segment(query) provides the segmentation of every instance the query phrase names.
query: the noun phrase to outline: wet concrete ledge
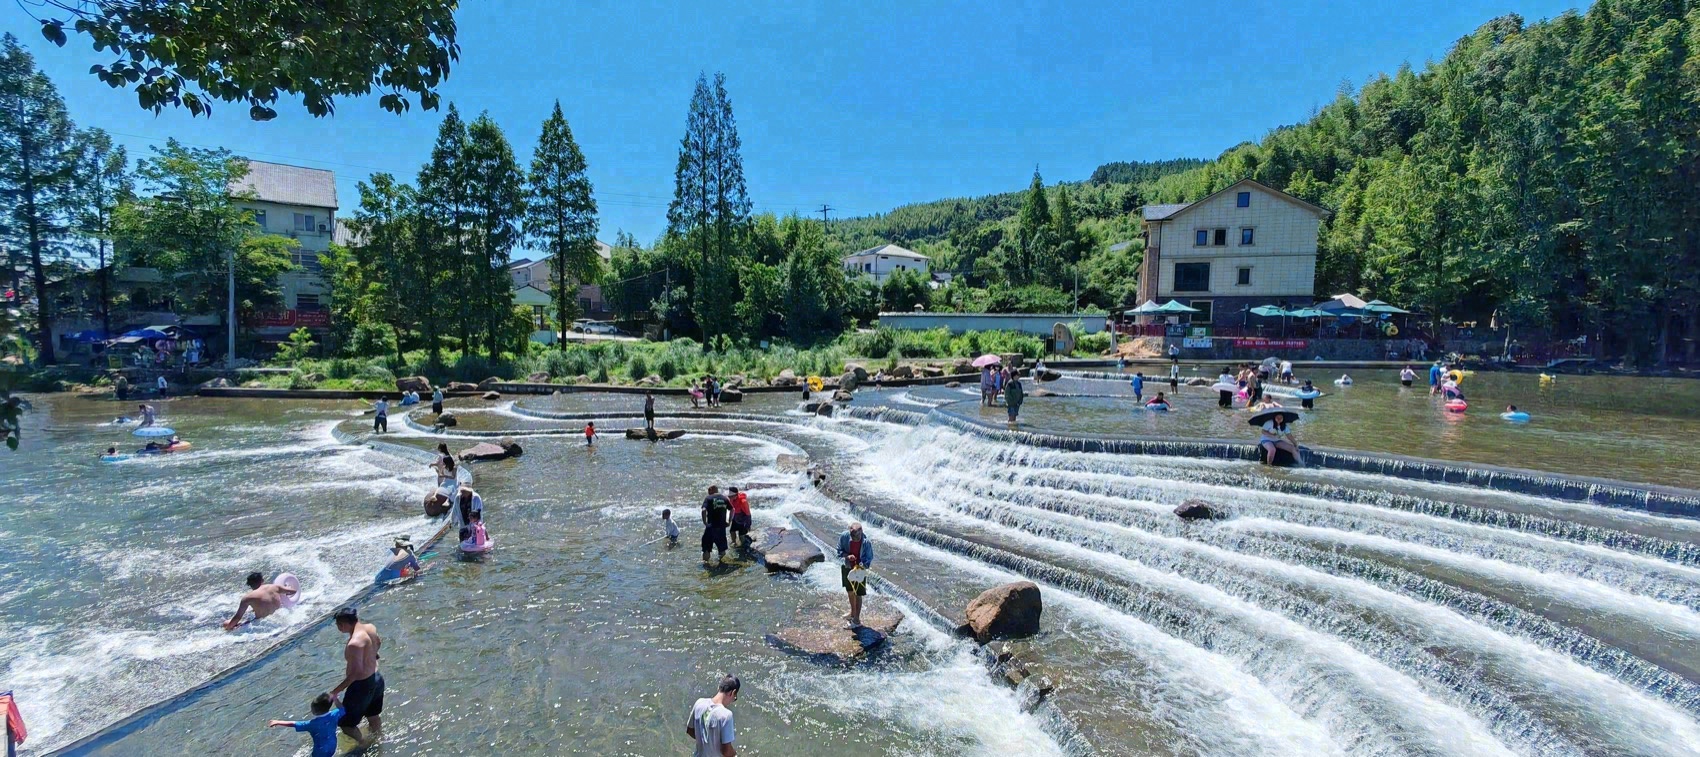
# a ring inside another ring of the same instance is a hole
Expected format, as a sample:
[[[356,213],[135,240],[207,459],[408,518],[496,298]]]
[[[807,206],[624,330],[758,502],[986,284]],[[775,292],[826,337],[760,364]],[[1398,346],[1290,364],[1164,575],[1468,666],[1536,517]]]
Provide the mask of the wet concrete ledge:
[[[640,395],[648,393],[665,396],[687,396],[690,389],[683,387],[651,387],[596,384],[564,384],[521,382],[499,382],[494,385],[494,390],[504,394],[541,394],[594,392],[616,394],[633,394]],[[979,373],[905,379],[887,379],[876,384],[871,381],[863,385],[886,388],[933,385],[940,385],[952,382],[978,381]],[[786,393],[801,394],[802,386],[745,386],[736,387],[745,394]],[[833,387],[829,386],[822,392],[829,392]]]
[[[1542,471],[1324,447],[1305,446],[1307,467],[1378,475],[1434,483],[1472,486],[1493,490],[1669,515],[1700,518],[1700,491],[1664,486]],[[918,425],[934,422],[988,438],[1048,448],[1073,451],[1257,461],[1257,445],[1240,440],[1137,436],[1094,438],[1002,428],[940,409],[927,412],[851,406],[838,410],[845,417]]]
[[[402,392],[395,390],[356,390],[310,389],[306,390],[246,387],[205,387],[196,389],[195,395],[206,397],[280,399],[324,399],[328,400],[398,398]],[[445,391],[445,398],[476,398],[483,394],[483,390],[473,391]],[[429,407],[430,397],[426,394],[421,403]]]

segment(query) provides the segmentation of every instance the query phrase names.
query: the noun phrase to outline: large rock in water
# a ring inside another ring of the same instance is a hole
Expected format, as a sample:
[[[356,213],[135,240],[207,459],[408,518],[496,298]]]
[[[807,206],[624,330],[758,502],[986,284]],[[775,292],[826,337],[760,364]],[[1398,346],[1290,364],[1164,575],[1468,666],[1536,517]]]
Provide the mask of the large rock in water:
[[[492,390],[493,391],[487,391],[482,395],[482,399],[487,400],[498,400],[502,397],[500,393]]]
[[[1027,636],[1038,633],[1043,607],[1039,589],[1033,582],[1021,581],[989,589],[970,602],[966,610],[966,625],[978,643],[984,644],[992,639]]]
[[[835,604],[809,609],[798,613],[788,626],[767,637],[769,642],[783,649],[843,664],[861,659],[871,650],[881,645],[902,622],[902,616],[887,598],[871,595],[864,598],[861,619],[864,625],[856,629],[846,628],[842,614],[848,607],[842,598]]]
[[[427,378],[420,376],[396,378],[396,386],[398,392],[414,391],[422,395],[429,395],[431,392],[431,384]]]
[[[668,430],[656,429],[652,432],[639,428],[627,428],[625,432],[625,438],[632,440],[647,440],[651,441],[676,439],[681,437],[685,434],[685,430]]]
[[[721,391],[720,399],[722,403],[742,403],[744,395],[740,389],[732,388],[726,388]]]
[[[853,396],[851,392],[842,389],[835,392],[833,396],[833,401],[838,402],[849,402],[853,400]]]
[[[453,413],[445,412],[438,415],[436,419],[436,425],[447,427],[454,427],[458,425],[458,419]]]
[[[812,564],[824,561],[824,554],[798,530],[770,526],[763,532],[762,536],[751,545],[751,549],[761,557],[770,571],[803,572]]]
[[[772,379],[771,384],[774,386],[789,387],[797,385],[800,381],[794,370],[788,368],[782,370],[777,376]]]
[[[859,384],[867,382],[869,378],[869,373],[865,367],[859,363],[849,362],[844,364],[844,368],[847,374],[853,374],[855,378],[855,382]]]
[[[528,383],[548,383],[550,379],[550,374],[544,371],[538,371],[528,374],[527,379]]]
[[[461,461],[468,462],[501,460],[523,454],[523,449],[515,442],[506,439],[501,443],[481,443],[460,452],[458,456]]]
[[[853,372],[848,371],[838,378],[837,385],[840,390],[848,392],[856,389],[864,379],[858,378],[857,374]]]
[[[1208,503],[1199,499],[1187,499],[1173,510],[1175,515],[1184,520],[1190,521],[1215,519],[1220,516]]]
[[[446,390],[452,392],[471,392],[479,390],[477,385],[464,382],[451,382],[446,386]]]
[[[1061,378],[1061,374],[1055,370],[1045,369],[1047,370],[1035,372],[1034,378],[1038,381],[1043,382],[1049,382],[1057,380]]]
[[[477,384],[477,389],[485,391],[492,389],[503,380],[498,377],[492,376],[483,380]]]

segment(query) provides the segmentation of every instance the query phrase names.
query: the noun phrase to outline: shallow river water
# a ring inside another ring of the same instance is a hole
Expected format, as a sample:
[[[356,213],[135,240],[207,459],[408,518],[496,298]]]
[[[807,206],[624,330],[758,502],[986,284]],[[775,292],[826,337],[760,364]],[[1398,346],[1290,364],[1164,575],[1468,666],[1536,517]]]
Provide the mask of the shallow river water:
[[[497,549],[475,562],[441,549],[420,578],[361,598],[360,613],[384,634],[386,741],[371,754],[689,754],[682,719],[722,672],[738,673],[746,684],[736,710],[741,755],[1148,754],[1700,754],[1700,521],[1527,496],[1329,471],[1264,471],[1246,462],[1064,452],[997,441],[927,416],[823,420],[796,414],[796,396],[756,395],[714,417],[663,398],[661,426],[689,429],[686,438],[655,445],[608,436],[587,450],[569,413],[630,413],[634,398],[563,395],[466,405],[452,448],[471,446],[475,432],[507,432],[527,448],[520,459],[471,466]],[[0,689],[15,689],[32,733],[24,754],[46,754],[162,700],[172,705],[79,754],[307,753],[305,736],[262,727],[268,718],[301,718],[311,697],[339,680],[341,635],[317,619],[370,584],[392,535],[434,532],[416,504],[433,477],[415,458],[338,441],[334,430],[365,436],[358,403],[167,400],[161,415],[196,447],[186,453],[108,463],[95,459],[107,444],[136,446],[107,400],[37,397],[21,450],[2,459],[9,498],[0,507]],[[806,524],[833,533],[854,517],[868,524],[878,572],[907,614],[888,646],[858,667],[830,666],[783,651],[765,639],[800,610],[843,601],[830,564],[800,576],[770,575],[748,555],[705,569],[695,549],[696,504],[709,484],[752,484],[757,526]],[[1563,401],[1512,400],[1554,423],[1595,467],[1552,465],[1494,451],[1499,427],[1465,420],[1467,444],[1447,446],[1419,405],[1366,421],[1440,443],[1361,445],[1347,413],[1406,401],[1396,384],[1361,381],[1319,402],[1307,442],[1470,460],[1691,486],[1678,446],[1609,469],[1596,459],[1632,447],[1606,436],[1589,448],[1584,424],[1658,412],[1634,403],[1567,414]],[[1046,602],[1042,633],[1025,644],[1030,664],[1057,685],[1043,708],[995,680],[970,643],[950,637],[932,618],[956,614],[980,590],[1019,577],[1040,583]],[[1023,416],[1032,427],[1090,435],[1228,435],[1239,430],[1202,398],[1165,418],[1131,417],[1119,383],[1069,378],[1054,388],[1105,397],[1034,397]],[[301,575],[305,605],[232,634],[218,630],[250,569]],[[865,392],[856,403],[951,414],[997,427],[1000,413],[943,387]],[[806,454],[828,473],[819,491],[775,463],[781,454]],[[1228,519],[1187,525],[1168,511],[1190,497],[1211,501]],[[426,450],[440,440],[394,415],[386,442]],[[191,698],[175,696],[285,639],[293,642]],[[656,541],[660,508],[672,507],[686,535],[677,549]],[[1499,402],[1492,380],[1480,380],[1472,402]],[[601,417],[605,432],[632,425],[631,418]]]

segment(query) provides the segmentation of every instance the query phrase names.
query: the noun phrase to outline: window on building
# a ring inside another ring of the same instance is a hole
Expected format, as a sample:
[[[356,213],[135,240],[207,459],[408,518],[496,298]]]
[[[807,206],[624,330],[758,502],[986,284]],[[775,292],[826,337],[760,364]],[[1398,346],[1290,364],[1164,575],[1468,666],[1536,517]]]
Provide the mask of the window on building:
[[[546,311],[544,306],[540,305],[532,305],[532,316],[534,330],[545,330],[548,328]]]
[[[1205,299],[1195,299],[1190,301],[1190,306],[1201,312],[1195,313],[1190,315],[1190,322],[1194,324],[1208,324],[1212,322],[1213,310],[1213,300]]]
[[[1190,263],[1177,263],[1174,267],[1174,279],[1173,290],[1179,292],[1187,292],[1210,291],[1210,262],[1192,262]]]
[[[1206,246],[1209,242],[1209,231],[1205,229],[1200,229],[1196,231],[1195,246]]]
[[[869,263],[864,263],[864,272],[871,273],[873,272],[873,265],[870,261]]]
[[[320,252],[315,250],[297,248],[291,255],[293,263],[301,270],[311,272],[322,272],[322,265],[319,259]]]
[[[1240,229],[1241,233],[1240,238],[1240,245],[1245,246],[1251,246],[1254,242],[1254,229],[1250,227],[1244,227]]]
[[[322,310],[323,305],[319,294],[297,294],[295,309],[299,311],[314,312]]]
[[[1249,192],[1238,192],[1236,199],[1236,206],[1240,208],[1249,208],[1251,193]]]
[[[296,231],[317,231],[316,216],[312,214],[304,214],[297,213],[292,214],[293,220],[293,229]]]
[[[267,213],[265,210],[254,210],[253,215],[255,223],[259,226],[262,231],[266,231]]]
[[[579,297],[578,301],[581,314],[589,314],[593,310],[591,298]]]
[[[1214,229],[1214,246],[1225,246],[1227,237],[1227,229],[1225,228]]]
[[[1246,286],[1252,283],[1251,279],[1252,267],[1239,267],[1237,270],[1237,285]]]

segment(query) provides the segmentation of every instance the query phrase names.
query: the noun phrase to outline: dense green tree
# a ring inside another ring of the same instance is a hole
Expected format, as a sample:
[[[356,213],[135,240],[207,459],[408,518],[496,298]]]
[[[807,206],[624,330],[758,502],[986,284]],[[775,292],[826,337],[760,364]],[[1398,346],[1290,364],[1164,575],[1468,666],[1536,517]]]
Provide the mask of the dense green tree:
[[[72,178],[75,161],[73,145],[74,127],[58,92],[47,76],[36,69],[33,58],[9,32],[0,42],[0,203],[4,204],[5,234],[9,249],[24,249],[32,273],[39,360],[46,365],[56,362],[52,334],[54,299],[48,289],[47,265],[66,253],[65,242],[70,231],[67,215],[74,195]],[[15,273],[15,261],[6,261]],[[14,289],[21,289],[14,274]]]
[[[471,211],[464,156],[468,139],[466,126],[452,102],[441,124],[429,160],[420,170],[417,181],[417,222],[414,226],[414,257],[422,267],[416,273],[424,284],[425,300],[416,303],[426,346],[433,364],[439,363],[443,337],[455,333],[463,350],[469,344],[474,314],[473,301],[466,291],[474,269],[465,250],[471,243]]]
[[[521,226],[526,210],[524,178],[511,147],[498,125],[484,112],[468,127],[468,138],[463,156],[470,222],[465,238],[472,243],[466,247],[471,262],[465,295],[476,304],[477,325],[484,329],[486,354],[494,362],[505,349],[523,349],[525,343],[503,338],[512,331],[504,327],[514,309],[509,265],[512,251],[522,238]]]
[[[742,172],[741,145],[722,74],[716,74],[711,85],[706,76],[699,76],[687,116],[686,132],[681,142],[675,180],[675,194],[668,210],[668,235],[683,239],[701,255],[696,261],[691,290],[692,309],[707,346],[713,336],[732,330],[737,292],[736,270],[749,229],[751,207]]]
[[[361,323],[383,324],[392,331],[398,362],[402,360],[408,331],[418,320],[419,305],[433,296],[420,277],[429,261],[419,260],[415,227],[418,221],[417,196],[412,187],[385,173],[377,173],[357,185],[359,204],[347,223],[353,238],[345,259],[334,260],[343,270],[338,274],[330,273],[332,260],[322,260],[332,285],[333,314],[344,337],[352,337],[354,328]]]
[[[273,119],[280,94],[299,95],[306,110],[316,117],[334,112],[334,98],[382,92],[380,107],[399,114],[410,109],[413,94],[425,110],[437,108],[437,88],[458,56],[453,0],[347,0],[333,4],[298,0],[199,0],[193,4],[157,0],[45,0],[37,5],[48,10],[40,20],[43,37],[61,46],[67,41],[67,28],[90,38],[96,51],[116,55],[115,62],[93,66],[90,72],[111,87],[134,89],[140,107],[157,112],[168,106],[185,108],[195,115],[210,114],[214,101],[246,103],[254,120]]]
[[[881,284],[881,293],[883,309],[892,312],[905,312],[913,310],[917,305],[925,306],[929,301],[931,292],[927,280],[920,272],[907,270],[896,270]]]
[[[145,195],[118,208],[115,220],[119,264],[159,268],[164,285],[184,312],[219,312],[228,331],[238,330],[242,317],[279,304],[278,276],[293,267],[292,255],[299,242],[282,236],[261,234],[251,212],[236,203],[253,199],[251,192],[232,191],[248,173],[248,161],[223,150],[192,148],[170,139],[165,147],[154,147],[150,156],[139,161],[136,171]],[[229,323],[227,278],[234,274],[238,322]]]
[[[77,133],[73,175],[74,196],[71,208],[76,231],[92,242],[95,252],[98,295],[97,309],[104,333],[111,334],[111,286],[110,245],[115,233],[115,215],[120,204],[131,200],[134,192],[133,181],[129,171],[127,151],[121,146],[115,146],[107,133],[99,129],[90,129]]]
[[[598,225],[596,205],[584,155],[574,140],[558,100],[552,114],[545,122],[539,144],[534,153],[528,178],[529,199],[524,225],[525,234],[540,243],[550,256],[551,293],[558,327],[564,329],[577,312],[577,284],[596,281],[600,274],[601,261],[596,244]],[[561,349],[566,350],[566,341],[561,340]]]

